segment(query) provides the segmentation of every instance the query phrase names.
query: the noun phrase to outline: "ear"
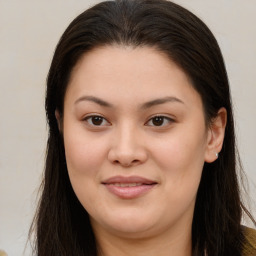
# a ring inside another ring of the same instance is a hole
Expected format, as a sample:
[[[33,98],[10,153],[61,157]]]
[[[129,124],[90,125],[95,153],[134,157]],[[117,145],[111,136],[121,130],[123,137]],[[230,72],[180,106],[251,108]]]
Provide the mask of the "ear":
[[[205,162],[210,163],[215,161],[218,157],[219,152],[221,151],[224,139],[225,134],[225,130],[227,119],[227,112],[225,108],[224,107],[219,109],[217,116],[212,121],[208,131],[207,144],[205,154]]]
[[[55,116],[57,121],[59,131],[61,132],[62,130],[62,119],[60,114],[58,110],[56,108],[55,112]]]

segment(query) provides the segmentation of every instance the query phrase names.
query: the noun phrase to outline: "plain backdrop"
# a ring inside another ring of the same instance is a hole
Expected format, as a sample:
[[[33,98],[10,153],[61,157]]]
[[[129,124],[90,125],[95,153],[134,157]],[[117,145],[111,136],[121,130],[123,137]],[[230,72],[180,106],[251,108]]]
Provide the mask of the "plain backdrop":
[[[0,249],[4,249],[10,256],[17,256],[22,255],[27,238],[28,230],[36,207],[37,193],[41,178],[44,162],[47,131],[44,108],[45,81],[53,53],[58,40],[66,27],[77,15],[88,7],[100,1],[78,0],[0,0]],[[250,194],[251,198],[256,198],[254,186],[256,182],[256,153],[255,149],[256,141],[256,63],[256,0],[175,0],[180,4],[192,11],[205,21],[217,38],[223,53],[229,76],[233,98],[235,112],[237,136],[242,160],[251,187]],[[23,255],[30,255],[29,248]]]

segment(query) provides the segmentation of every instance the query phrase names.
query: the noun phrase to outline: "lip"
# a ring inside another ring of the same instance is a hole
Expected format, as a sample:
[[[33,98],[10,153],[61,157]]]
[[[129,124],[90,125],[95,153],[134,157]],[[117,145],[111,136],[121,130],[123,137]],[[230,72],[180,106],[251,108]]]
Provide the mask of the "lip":
[[[143,177],[137,176],[131,176],[127,177],[121,176],[115,176],[110,178],[103,181],[102,183],[108,190],[110,192],[116,196],[123,199],[131,199],[139,197],[147,193],[153,189],[158,183],[156,181],[148,179]]]

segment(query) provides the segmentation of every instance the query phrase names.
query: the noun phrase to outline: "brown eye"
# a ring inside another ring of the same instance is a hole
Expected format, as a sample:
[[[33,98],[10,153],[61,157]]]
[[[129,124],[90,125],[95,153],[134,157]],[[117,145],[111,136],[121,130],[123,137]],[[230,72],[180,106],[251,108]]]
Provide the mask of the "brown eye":
[[[171,123],[172,122],[174,122],[174,120],[169,117],[163,116],[156,116],[152,118],[147,122],[147,125],[152,126],[157,126],[155,127],[159,126],[158,127],[167,125]]]
[[[154,117],[152,120],[153,125],[155,126],[159,126],[163,125],[164,121],[164,117],[160,116],[156,116],[158,117]]]
[[[93,118],[92,116],[91,122],[95,125],[101,125],[103,121],[103,118],[99,116],[94,116]]]
[[[90,116],[85,118],[85,120],[89,125],[94,126],[102,126],[109,125],[109,123],[104,117],[95,115],[94,116]]]

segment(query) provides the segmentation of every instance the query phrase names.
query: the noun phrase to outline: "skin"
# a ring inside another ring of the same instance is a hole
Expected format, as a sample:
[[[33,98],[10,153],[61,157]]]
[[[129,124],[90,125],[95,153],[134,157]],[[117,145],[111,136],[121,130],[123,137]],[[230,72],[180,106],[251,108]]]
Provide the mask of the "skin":
[[[182,256],[191,255],[191,228],[196,195],[201,177],[204,162],[212,162],[216,160],[216,152],[221,151],[226,121],[226,110],[221,108],[211,127],[206,127],[201,96],[196,92],[186,74],[173,62],[163,54],[150,47],[135,48],[116,46],[105,46],[86,53],[73,70],[64,101],[64,114],[62,120],[57,110],[55,114],[63,133],[67,165],[71,183],[78,198],[89,214],[92,226],[99,246],[104,256],[117,255],[150,256],[156,255],[163,256],[167,255]],[[101,182],[116,175],[129,176],[136,175],[158,182],[151,190],[141,196],[131,199],[123,199],[111,193]],[[103,118],[98,122],[91,118],[92,114]],[[146,104],[157,99],[165,99],[165,102],[155,102],[155,104]],[[161,122],[156,122],[155,115],[164,116]]]

